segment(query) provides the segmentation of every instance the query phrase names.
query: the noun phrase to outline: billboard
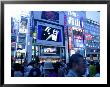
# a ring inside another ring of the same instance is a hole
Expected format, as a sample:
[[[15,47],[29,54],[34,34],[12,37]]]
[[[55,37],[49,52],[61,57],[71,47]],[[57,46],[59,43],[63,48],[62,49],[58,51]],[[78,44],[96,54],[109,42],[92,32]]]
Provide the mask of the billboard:
[[[61,35],[61,30],[59,29],[54,28],[46,26],[40,25],[38,25],[38,39],[40,40],[53,41],[58,42],[62,42]]]
[[[60,54],[60,48],[59,47],[47,46],[43,46],[41,49],[41,55],[44,56],[59,56]]]
[[[56,48],[44,48],[43,50],[44,54],[56,54],[56,50],[57,52]]]
[[[48,25],[44,25],[38,24],[37,29],[37,44],[46,45],[58,46],[62,46],[63,44],[63,34],[62,27],[58,26],[54,26],[50,25],[52,26]]]
[[[53,11],[43,11],[42,10],[41,19],[43,19],[55,22],[59,23],[59,12]]]
[[[81,48],[79,47],[83,48],[84,46],[83,40],[81,39],[74,39],[74,47],[78,47]]]

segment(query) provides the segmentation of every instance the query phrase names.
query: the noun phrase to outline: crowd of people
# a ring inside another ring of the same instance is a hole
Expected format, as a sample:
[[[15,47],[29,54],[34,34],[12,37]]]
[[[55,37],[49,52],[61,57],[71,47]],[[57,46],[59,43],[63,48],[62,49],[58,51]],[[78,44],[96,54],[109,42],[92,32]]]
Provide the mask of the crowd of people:
[[[70,57],[69,62],[70,63],[65,63],[64,61],[56,62],[57,63],[48,62],[44,62],[40,63],[39,60],[38,56],[37,59],[37,61],[33,61],[28,64],[29,63],[25,62],[22,64],[17,63],[13,63],[13,62],[12,60],[11,71],[11,77],[100,77],[100,66],[99,62],[89,61],[85,60],[82,55],[78,54],[74,54]]]

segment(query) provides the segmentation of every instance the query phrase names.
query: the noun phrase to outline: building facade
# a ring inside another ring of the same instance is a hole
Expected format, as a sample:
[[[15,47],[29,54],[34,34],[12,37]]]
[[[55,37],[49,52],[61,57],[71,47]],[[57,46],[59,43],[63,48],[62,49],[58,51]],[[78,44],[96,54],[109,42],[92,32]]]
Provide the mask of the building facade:
[[[86,19],[84,23],[85,23],[85,28],[84,26],[85,30],[85,34],[86,44],[86,49],[85,47],[86,51],[86,55],[88,58],[91,54],[93,56],[95,60],[99,59],[100,53],[100,27],[99,23],[90,19]]]
[[[90,55],[94,55],[92,56],[99,58],[100,52],[100,24],[92,20],[86,18],[86,12],[84,11],[40,11],[31,11],[24,15],[25,14],[22,14],[20,15],[19,20],[11,19],[11,35],[12,39],[11,40],[12,46],[12,50],[11,50],[13,58],[14,57],[16,57],[16,61],[18,62],[22,62],[26,60],[27,60],[28,63],[35,60],[37,55],[40,59],[40,62],[50,61],[53,62],[64,60],[65,60],[67,64],[71,55],[76,53],[77,52],[78,52],[84,56],[86,57],[90,57]],[[19,56],[23,55],[23,59]]]

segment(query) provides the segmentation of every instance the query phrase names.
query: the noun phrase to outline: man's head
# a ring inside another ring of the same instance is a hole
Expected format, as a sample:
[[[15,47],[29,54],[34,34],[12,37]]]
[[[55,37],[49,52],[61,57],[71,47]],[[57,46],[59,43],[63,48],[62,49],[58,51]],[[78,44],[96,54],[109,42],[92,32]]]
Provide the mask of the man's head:
[[[57,35],[59,31],[58,31],[54,29],[53,32],[54,35]]]
[[[83,60],[83,56],[79,54],[74,54],[70,57],[69,64],[71,69],[75,70],[79,77],[80,76],[84,74],[86,70],[86,66],[85,63],[86,63],[84,59]]]

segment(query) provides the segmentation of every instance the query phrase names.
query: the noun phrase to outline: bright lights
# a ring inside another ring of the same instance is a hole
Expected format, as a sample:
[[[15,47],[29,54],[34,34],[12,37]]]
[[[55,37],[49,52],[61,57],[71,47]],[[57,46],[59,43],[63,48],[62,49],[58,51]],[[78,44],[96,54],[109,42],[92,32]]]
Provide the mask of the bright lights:
[[[72,17],[69,17],[68,20],[68,24],[71,24],[72,20]]]
[[[34,46],[32,46],[32,49],[34,49]]]
[[[68,15],[71,16],[77,17],[75,16],[77,16],[75,12],[73,11],[68,11]]]
[[[27,29],[21,29],[20,27],[19,32],[20,33],[27,33]]]
[[[68,24],[70,24],[74,26],[79,26],[80,28],[80,20],[76,18],[70,17],[68,17]]]
[[[28,42],[28,45],[30,45],[30,42]]]

